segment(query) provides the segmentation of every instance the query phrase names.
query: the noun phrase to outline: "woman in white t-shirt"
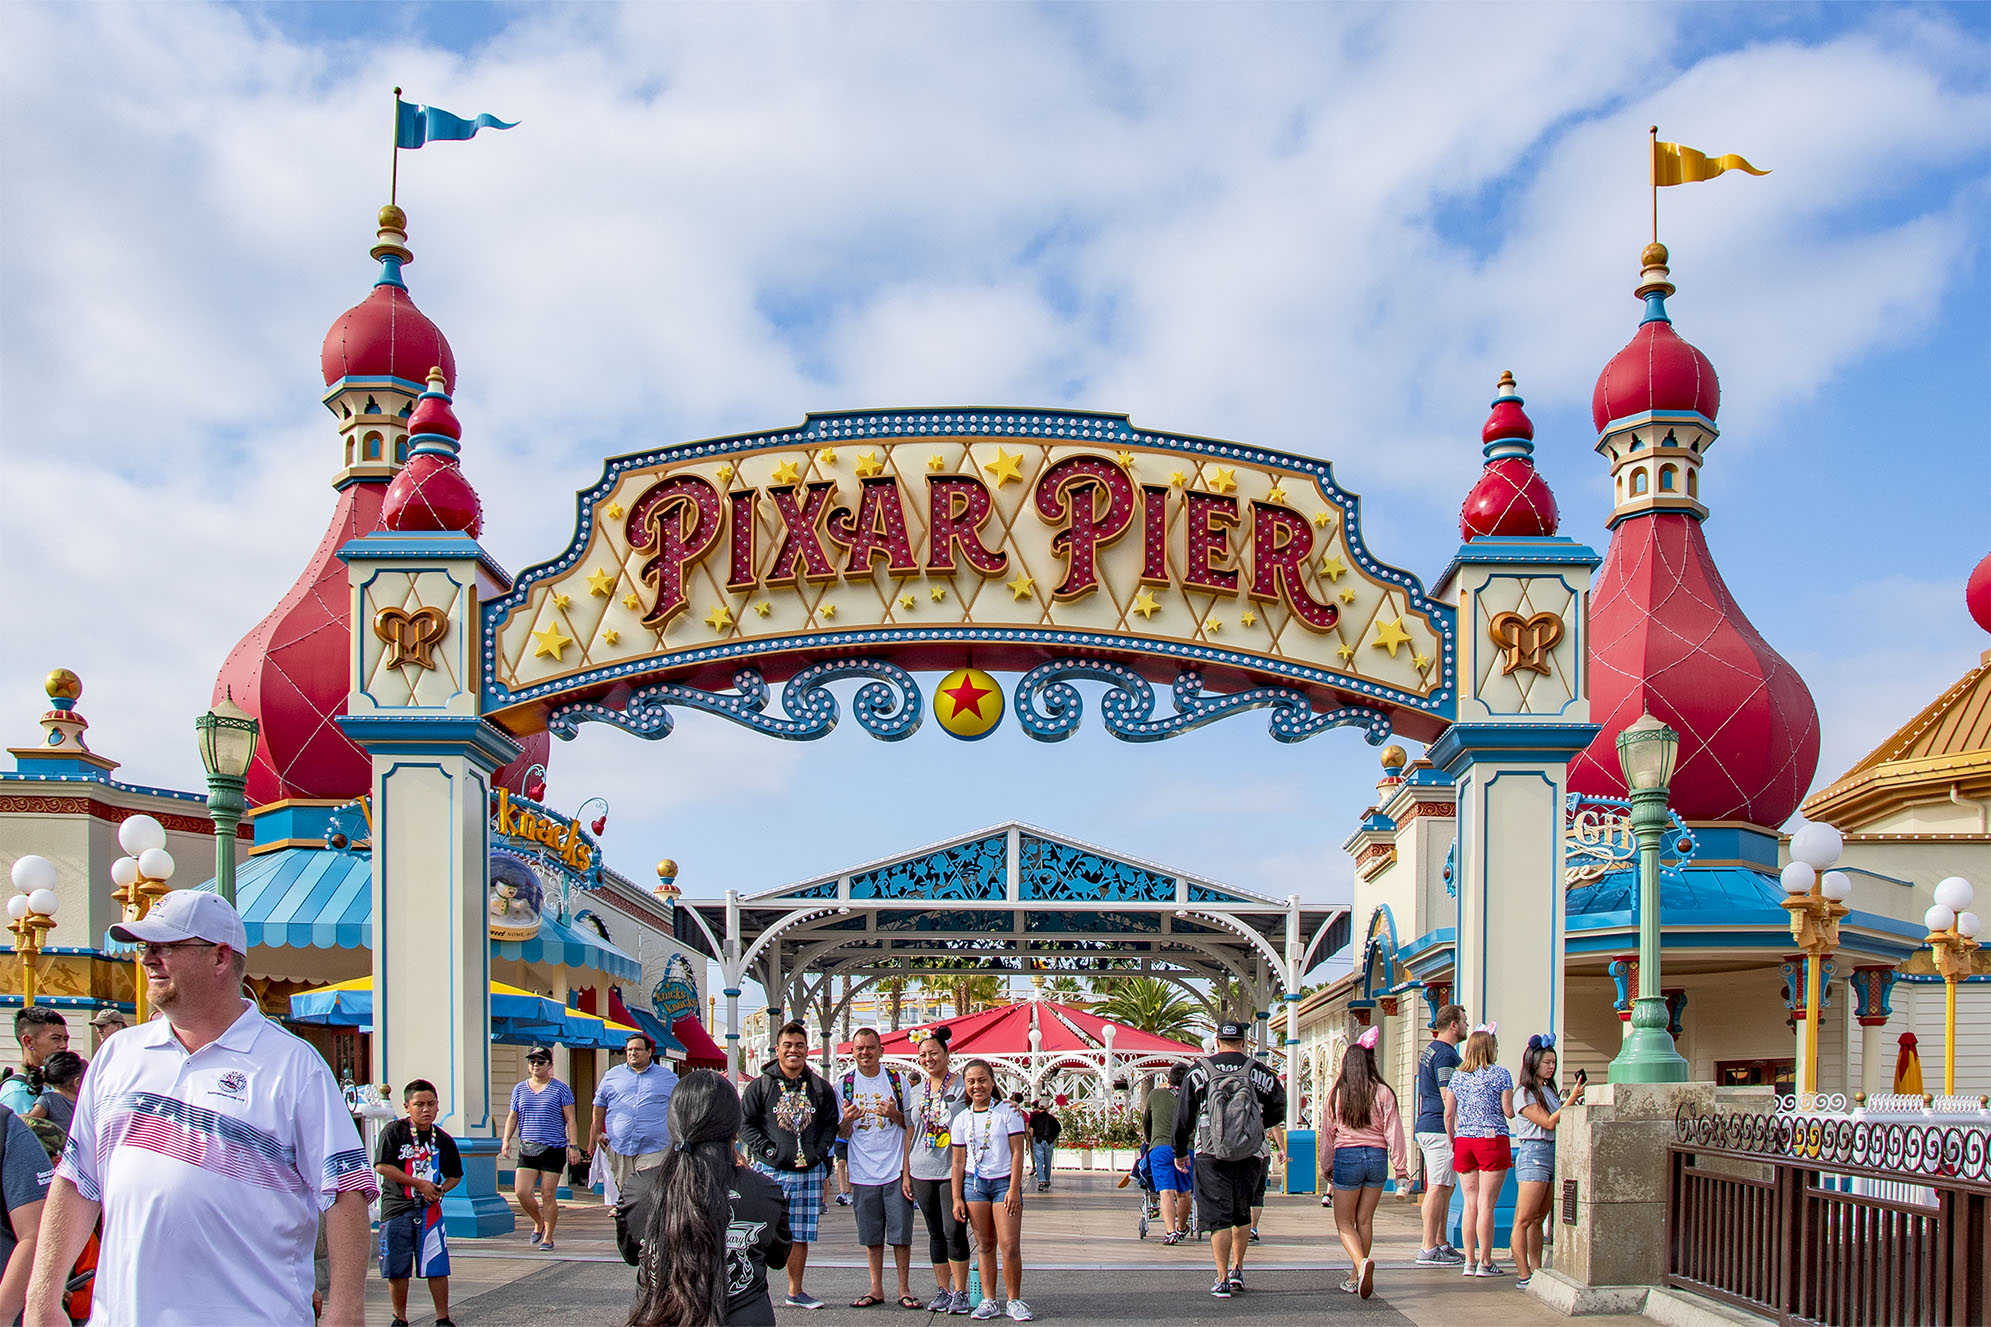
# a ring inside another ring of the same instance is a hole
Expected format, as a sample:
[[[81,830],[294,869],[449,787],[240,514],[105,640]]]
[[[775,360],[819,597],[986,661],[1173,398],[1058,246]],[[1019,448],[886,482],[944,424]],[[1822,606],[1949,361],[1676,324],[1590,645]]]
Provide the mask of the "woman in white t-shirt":
[[[985,1320],[1004,1316],[1004,1305],[995,1298],[998,1248],[1007,1297],[1007,1316],[1014,1321],[1029,1321],[1032,1315],[1021,1295],[1022,1269],[1020,1247],[1022,1179],[1027,1157],[1025,1118],[1011,1106],[997,1098],[995,1074],[987,1061],[975,1058],[963,1067],[968,1107],[957,1114],[950,1129],[953,1152],[952,1187],[956,1219],[971,1222],[979,1252],[985,1297],[972,1313],[972,1318]]]

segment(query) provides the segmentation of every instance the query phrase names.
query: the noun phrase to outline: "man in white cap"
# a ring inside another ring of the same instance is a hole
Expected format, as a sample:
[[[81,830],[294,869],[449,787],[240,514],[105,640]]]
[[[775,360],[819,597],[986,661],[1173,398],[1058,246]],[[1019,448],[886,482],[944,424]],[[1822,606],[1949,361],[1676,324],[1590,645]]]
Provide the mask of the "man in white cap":
[[[68,1327],[61,1303],[65,1280],[101,1211],[105,1227],[93,1294],[93,1321],[102,1327],[233,1323],[312,1324],[313,1246],[322,1211],[332,1261],[323,1322],[341,1327],[361,1326],[370,1202],[378,1185],[341,1093],[319,1053],[266,1018],[241,993],[248,944],[240,915],[213,893],[189,889],[166,894],[144,920],[112,926],[112,938],[140,946],[149,1001],[164,1016],[115,1036],[101,1046],[85,1079],[45,1212],[26,1309],[29,1327]]]

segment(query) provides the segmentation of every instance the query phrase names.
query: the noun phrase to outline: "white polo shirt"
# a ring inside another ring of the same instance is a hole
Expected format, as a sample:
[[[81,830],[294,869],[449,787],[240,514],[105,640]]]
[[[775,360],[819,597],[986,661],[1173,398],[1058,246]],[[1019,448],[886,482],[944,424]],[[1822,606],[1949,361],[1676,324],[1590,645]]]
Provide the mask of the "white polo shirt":
[[[129,1029],[103,1044],[85,1076],[58,1174],[103,1208],[104,1231],[90,1327],[269,1324],[310,1327],[314,1245],[319,1214],[343,1191],[376,1195],[378,1183],[330,1069],[315,1049],[262,1016],[246,999],[243,1014],[220,1038],[189,1056],[163,1017]]]

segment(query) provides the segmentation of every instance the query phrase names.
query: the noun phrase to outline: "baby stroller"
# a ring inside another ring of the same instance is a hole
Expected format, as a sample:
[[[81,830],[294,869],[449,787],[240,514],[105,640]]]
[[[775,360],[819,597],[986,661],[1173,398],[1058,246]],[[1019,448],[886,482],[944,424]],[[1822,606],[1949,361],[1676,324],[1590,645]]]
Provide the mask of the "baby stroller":
[[[1138,1229],[1141,1240],[1147,1238],[1151,1221],[1159,1222],[1161,1214],[1159,1191],[1154,1183],[1148,1148],[1144,1144],[1129,1172],[1142,1191],[1142,1204]],[[1194,1202],[1189,1193],[1183,1192],[1181,1196],[1188,1206],[1187,1238],[1200,1239],[1202,1235]]]

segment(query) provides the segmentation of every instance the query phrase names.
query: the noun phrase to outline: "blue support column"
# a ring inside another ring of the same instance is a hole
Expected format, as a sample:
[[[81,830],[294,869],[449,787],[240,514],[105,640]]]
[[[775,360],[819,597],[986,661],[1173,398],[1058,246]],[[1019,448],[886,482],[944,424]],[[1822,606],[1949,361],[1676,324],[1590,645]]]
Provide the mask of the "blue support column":
[[[464,1169],[464,1182],[443,1197],[444,1230],[450,1238],[478,1238],[512,1233],[517,1219],[498,1188],[498,1139],[486,1137],[465,1137],[456,1140]]]

